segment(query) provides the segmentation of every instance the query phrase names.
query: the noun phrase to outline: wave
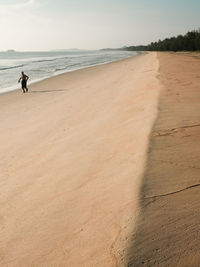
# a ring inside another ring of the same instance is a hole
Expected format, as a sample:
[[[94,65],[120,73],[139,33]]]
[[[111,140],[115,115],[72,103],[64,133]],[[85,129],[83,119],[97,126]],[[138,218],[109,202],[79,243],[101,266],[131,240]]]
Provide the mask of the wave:
[[[24,65],[16,65],[16,66],[2,67],[0,67],[0,70],[5,70],[14,69],[22,67],[24,67]]]
[[[68,66],[61,68],[57,68],[54,70],[55,72],[64,70],[68,68]]]
[[[72,59],[75,57],[71,56],[58,56],[60,57],[49,58],[45,58],[33,60],[32,62],[37,63],[45,62],[49,62],[58,60],[67,59]]]
[[[58,67],[53,71],[59,71],[72,68],[72,67],[76,66],[80,66],[81,68],[82,63],[76,63],[72,64],[69,64],[62,67]]]
[[[33,61],[31,62],[38,63],[45,62],[49,62],[57,60],[57,58],[52,58],[54,59],[42,59]]]
[[[32,62],[36,63],[34,62],[38,63],[45,62],[50,62],[58,60],[63,60],[68,59],[68,60],[76,58],[78,58],[89,57],[86,55],[77,55],[71,56],[72,55],[68,56],[62,56],[54,58],[48,59],[40,59],[32,61]]]

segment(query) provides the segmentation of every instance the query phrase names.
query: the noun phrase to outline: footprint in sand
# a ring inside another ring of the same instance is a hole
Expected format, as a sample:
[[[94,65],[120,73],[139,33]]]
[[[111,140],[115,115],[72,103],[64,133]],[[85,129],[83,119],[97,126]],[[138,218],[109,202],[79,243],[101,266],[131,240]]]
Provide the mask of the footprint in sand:
[[[184,83],[181,85],[185,86],[192,85],[192,82],[188,82],[190,83]]]

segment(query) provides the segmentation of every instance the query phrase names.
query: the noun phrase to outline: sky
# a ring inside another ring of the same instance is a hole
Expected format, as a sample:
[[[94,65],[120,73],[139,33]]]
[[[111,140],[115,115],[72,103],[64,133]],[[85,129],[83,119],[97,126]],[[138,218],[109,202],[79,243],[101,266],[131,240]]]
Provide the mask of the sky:
[[[14,49],[20,51],[40,51],[56,49],[70,49],[74,48],[85,49],[115,48],[125,46],[145,44],[162,39],[180,34],[185,34],[187,31],[200,28],[200,18],[199,14],[200,6],[200,0],[0,0],[0,51],[10,49]]]

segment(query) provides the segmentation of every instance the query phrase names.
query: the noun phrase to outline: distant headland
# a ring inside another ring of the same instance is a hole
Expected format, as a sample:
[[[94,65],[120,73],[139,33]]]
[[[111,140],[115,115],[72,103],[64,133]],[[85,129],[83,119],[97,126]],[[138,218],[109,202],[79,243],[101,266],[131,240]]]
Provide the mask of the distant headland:
[[[9,49],[5,52],[17,52],[13,49]]]

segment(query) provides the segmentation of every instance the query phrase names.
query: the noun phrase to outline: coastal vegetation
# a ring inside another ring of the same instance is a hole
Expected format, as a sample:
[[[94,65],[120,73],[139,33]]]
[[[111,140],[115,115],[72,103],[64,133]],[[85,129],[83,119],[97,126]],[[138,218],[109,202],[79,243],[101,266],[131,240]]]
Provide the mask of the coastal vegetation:
[[[200,51],[200,28],[199,30],[189,31],[187,34],[183,35],[179,35],[176,37],[167,38],[161,41],[160,39],[158,42],[152,42],[151,44],[147,45],[142,45],[126,47],[121,48],[122,50],[133,51],[182,51]]]

